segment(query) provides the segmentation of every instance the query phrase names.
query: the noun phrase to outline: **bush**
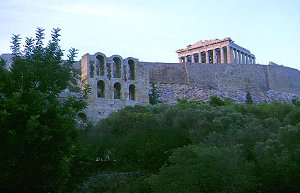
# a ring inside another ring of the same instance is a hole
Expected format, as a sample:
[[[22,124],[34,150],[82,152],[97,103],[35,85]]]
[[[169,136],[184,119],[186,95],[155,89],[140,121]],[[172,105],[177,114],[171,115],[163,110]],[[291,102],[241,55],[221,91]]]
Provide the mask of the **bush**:
[[[224,105],[224,101],[219,97],[215,95],[213,96],[211,96],[210,99],[209,103],[210,105],[215,107],[218,106],[223,106]]]

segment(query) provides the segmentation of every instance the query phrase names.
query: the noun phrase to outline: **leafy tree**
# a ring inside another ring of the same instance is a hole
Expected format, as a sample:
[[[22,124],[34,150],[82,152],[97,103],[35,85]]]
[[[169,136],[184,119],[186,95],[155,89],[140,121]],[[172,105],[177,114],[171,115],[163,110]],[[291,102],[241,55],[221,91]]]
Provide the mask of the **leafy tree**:
[[[90,84],[85,84],[83,88],[83,96],[86,100],[88,95],[88,94],[92,92],[91,91],[92,89]]]
[[[156,87],[154,83],[152,81],[151,86],[152,86],[149,96],[149,100],[150,104],[154,105],[158,103],[160,103],[159,98],[159,94]]]
[[[145,129],[123,138],[116,146],[116,158],[124,163],[132,168],[149,172],[154,172],[158,170],[163,164],[165,164],[173,148],[180,147],[188,143],[190,141],[185,137],[181,133],[166,129],[159,129],[161,128],[153,129]]]
[[[212,106],[217,107],[215,106],[220,106],[224,105],[224,101],[219,97],[215,95],[211,96],[210,99],[209,104]]]
[[[44,45],[44,29],[37,28],[35,39],[31,38],[27,38],[25,42],[25,49],[20,51],[20,35],[13,35],[11,48],[14,55],[12,69],[8,71],[1,67],[0,72],[0,151],[0,192],[51,192],[62,191],[70,177],[70,169],[76,148],[76,140],[78,133],[76,126],[76,121],[77,113],[84,108],[85,104],[82,100],[72,97],[62,100],[59,98],[59,94],[69,85],[72,78],[72,65],[75,55],[70,55],[66,64],[62,60],[63,53],[59,45],[60,29],[53,29],[51,39],[45,47]]]
[[[160,118],[158,114],[159,111],[156,111],[156,106],[142,107],[144,106],[137,106],[133,107],[128,107],[118,112],[111,115],[108,119],[101,121],[95,130],[91,132],[92,135],[96,135],[93,139],[97,142],[98,150],[100,159],[105,160],[105,156],[113,156],[105,162],[115,160],[116,167],[127,170],[140,170],[148,172],[156,171],[167,161],[168,157],[171,153],[171,149],[182,146],[190,142],[189,141],[187,133],[179,130],[174,130],[160,123]],[[104,166],[104,164],[100,162],[100,166]],[[157,112],[154,113],[153,110]]]
[[[287,192],[298,192],[300,188],[299,182],[300,180],[300,173],[299,175],[300,167],[300,125],[296,126],[289,126],[282,127],[277,135],[274,135],[264,142],[259,143],[255,146],[255,150],[257,163],[256,171],[261,183],[262,184],[260,188],[262,192]]]
[[[300,107],[300,99],[292,99],[292,103],[297,106]]]
[[[101,121],[97,127],[91,130],[90,136],[94,136],[89,141],[97,141],[95,145],[96,153],[89,153],[95,157],[104,158],[109,155],[113,157],[111,162],[98,162],[97,168],[101,171],[107,170],[112,174],[118,176],[122,171],[139,172],[139,176],[129,179],[116,178],[112,181],[106,180],[99,182],[94,182],[95,186],[99,183],[100,187],[109,187],[104,191],[123,192],[296,192],[299,188],[299,133],[300,115],[299,107],[295,104],[281,103],[261,104],[257,105],[237,104],[233,103],[219,106],[214,106],[207,103],[188,102],[184,100],[175,105],[166,105],[160,104],[156,105],[128,107],[110,115],[107,119]],[[100,188],[92,191],[100,192],[105,190]],[[123,184],[114,189],[116,184]],[[125,189],[123,181],[128,185]]]
[[[247,91],[246,96],[246,104],[253,104],[253,100],[251,95],[249,91]]]
[[[206,192],[212,193],[213,192],[250,192],[254,189],[256,182],[255,176],[253,170],[253,164],[246,161],[240,156],[238,148],[218,148],[214,147],[210,148],[200,148],[194,145],[188,146],[176,149],[170,157],[170,165],[162,167],[159,173],[151,176],[148,180],[154,192],[168,192],[172,193],[191,192],[191,193]]]

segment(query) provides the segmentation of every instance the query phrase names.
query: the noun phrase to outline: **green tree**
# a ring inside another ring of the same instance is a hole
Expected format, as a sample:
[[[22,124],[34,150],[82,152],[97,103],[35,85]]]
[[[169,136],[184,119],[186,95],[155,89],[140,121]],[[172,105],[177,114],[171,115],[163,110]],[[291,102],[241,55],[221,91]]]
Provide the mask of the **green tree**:
[[[151,176],[148,180],[154,192],[177,193],[185,192],[196,193],[201,192],[205,193],[222,192],[226,193],[227,192],[250,192],[254,189],[256,182],[255,176],[253,170],[253,164],[248,162],[241,157],[237,147],[223,148],[218,148],[214,147],[208,148],[200,148],[194,145],[183,147],[175,150],[169,159],[170,165],[162,167],[159,173]]]
[[[280,128],[279,132],[271,137],[267,141],[256,144],[255,149],[257,164],[256,169],[257,175],[260,180],[261,188],[260,186],[261,192],[271,192],[269,193],[281,192],[285,193],[292,192],[298,192],[300,188],[299,182],[300,180],[300,173],[299,175],[300,167],[300,124],[297,126],[290,126],[290,125]]]
[[[151,84],[152,87],[149,95],[149,100],[150,104],[154,105],[158,103],[160,103],[159,98],[159,94],[157,90],[157,88],[153,82]]]
[[[149,106],[147,107],[139,106],[128,107],[113,114],[106,120],[102,120],[95,130],[98,131],[92,131],[91,134],[97,135],[94,139],[97,143],[97,147],[99,150],[99,158],[103,160],[108,156],[108,152],[112,152],[113,157],[109,160],[116,160],[115,163],[120,168],[128,170],[140,170],[150,172],[156,171],[167,161],[168,157],[171,153],[171,149],[182,146],[189,143],[189,141],[187,133],[182,131],[170,128],[165,125],[160,123],[159,111],[153,113],[157,106]],[[100,166],[104,166],[103,162]]]
[[[209,100],[210,105],[216,107],[216,106],[220,106],[224,105],[224,101],[219,97],[215,95],[214,95],[210,97],[210,102]]]
[[[53,29],[51,39],[45,47],[44,44],[44,29],[37,28],[35,39],[31,38],[26,38],[24,51],[20,51],[20,35],[14,35],[12,39],[12,44],[11,48],[14,55],[12,69],[8,71],[1,67],[0,72],[0,165],[0,192],[53,192],[62,191],[70,176],[70,168],[76,147],[76,140],[78,133],[76,126],[76,121],[77,113],[84,108],[85,104],[81,99],[70,97],[64,100],[59,99],[59,94],[68,87],[72,78],[72,65],[75,55],[70,54],[68,60],[65,64],[62,59],[63,53],[59,45],[60,29]]]
[[[253,100],[251,95],[249,91],[247,91],[246,96],[246,104],[253,104]]]
[[[282,103],[260,104],[256,105],[236,104],[219,105],[213,106],[207,103],[198,103],[186,101],[182,101],[175,105],[156,105],[127,107],[111,115],[100,123],[91,133],[98,142],[95,146],[97,154],[89,154],[103,159],[107,156],[112,156],[110,164],[99,162],[100,170],[108,170],[112,175],[117,175],[123,171],[137,172],[138,175],[130,179],[123,179],[117,178],[112,181],[110,179],[98,182],[106,187],[115,187],[114,184],[123,184],[115,189],[106,189],[105,191],[122,192],[296,192],[299,188],[299,135],[300,113],[299,108],[296,104]],[[103,189],[96,190],[95,192],[103,191]],[[127,184],[125,189],[123,181]],[[192,143],[194,145],[184,146]]]

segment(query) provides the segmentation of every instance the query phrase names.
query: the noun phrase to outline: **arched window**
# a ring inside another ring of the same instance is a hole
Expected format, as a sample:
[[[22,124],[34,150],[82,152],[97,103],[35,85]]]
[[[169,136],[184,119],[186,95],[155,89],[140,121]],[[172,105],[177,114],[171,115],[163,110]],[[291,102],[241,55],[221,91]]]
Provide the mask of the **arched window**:
[[[96,56],[96,57],[98,61],[97,64],[97,69],[96,69],[98,77],[99,76],[104,76],[105,74],[105,66],[104,68],[105,64],[105,60],[104,56],[100,55]]]
[[[120,58],[116,57],[114,57],[113,60],[113,66],[114,78],[120,78],[121,76],[121,62]]]
[[[129,80],[135,80],[135,65],[133,60],[131,58],[128,62],[129,66]]]
[[[114,84],[114,99],[121,99],[121,84],[117,82],[117,83]]]
[[[99,80],[97,83],[97,97],[101,98],[105,98],[105,82],[103,80]]]
[[[135,100],[135,85],[131,84],[129,87],[129,100]]]

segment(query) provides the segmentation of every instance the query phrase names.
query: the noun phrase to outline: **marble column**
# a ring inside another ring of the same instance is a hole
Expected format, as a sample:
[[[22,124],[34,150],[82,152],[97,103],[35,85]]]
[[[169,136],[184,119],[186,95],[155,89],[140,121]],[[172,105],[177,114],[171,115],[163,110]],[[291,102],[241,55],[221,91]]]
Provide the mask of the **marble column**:
[[[217,63],[217,61],[216,58],[217,60],[216,55],[216,49],[213,49],[213,64]]]
[[[249,64],[249,57],[246,53],[246,64]]]
[[[206,62],[208,65],[209,61],[209,54],[208,53],[210,52],[207,51],[205,52],[206,56]]]
[[[202,64],[202,57],[201,52],[198,53],[199,59],[198,58],[200,64],[201,62]]]
[[[237,50],[238,60],[238,62],[236,63],[241,64],[241,54],[240,50]]]
[[[245,53],[241,52],[241,64],[245,64]]]
[[[253,64],[256,64],[255,59],[255,57],[253,57]]]
[[[227,62],[226,60],[225,64],[226,62],[230,64],[230,63],[234,63],[231,61],[233,61],[232,54],[232,50],[230,46],[229,45],[226,47],[227,51]]]
[[[223,64],[224,62],[225,64],[224,59],[225,59],[224,56],[224,50],[222,46],[220,49],[220,59],[221,61],[219,62]]]
[[[237,64],[237,50],[235,49],[233,50],[234,54],[234,62],[232,63]]]

